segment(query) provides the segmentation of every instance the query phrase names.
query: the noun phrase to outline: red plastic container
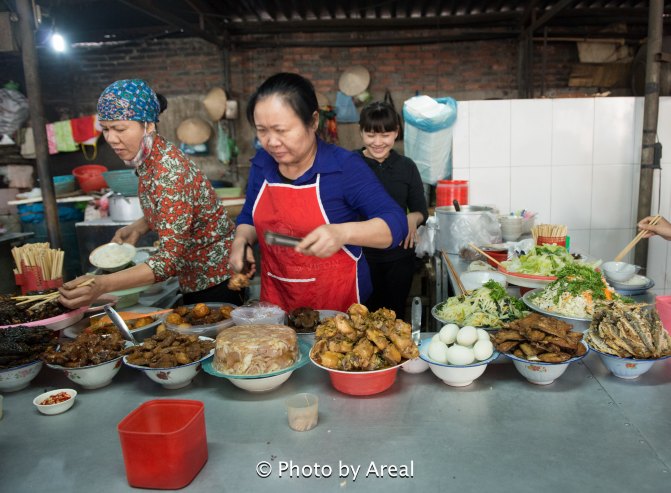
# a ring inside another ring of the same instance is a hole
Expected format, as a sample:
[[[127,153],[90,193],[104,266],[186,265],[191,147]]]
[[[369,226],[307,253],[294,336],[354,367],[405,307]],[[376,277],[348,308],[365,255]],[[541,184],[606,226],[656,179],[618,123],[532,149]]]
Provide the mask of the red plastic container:
[[[201,401],[187,400],[160,399],[145,402],[124,418],[117,427],[119,433],[128,482],[132,487],[159,489],[176,489],[183,488],[191,482],[206,463],[208,456],[204,411],[204,405]]]
[[[671,296],[656,296],[655,308],[657,311],[663,326],[670,335],[671,333]]]
[[[72,174],[76,177],[82,191],[86,193],[103,189],[108,187],[107,183],[102,173],[109,171],[105,166],[94,164],[90,164],[88,165],[83,165],[73,169]]]
[[[506,261],[508,258],[508,250],[482,250],[487,254],[500,262]],[[498,269],[498,264],[488,258],[485,258],[488,264]]]
[[[554,237],[538,236],[537,241],[537,245],[544,245],[548,244],[549,245],[553,244],[566,247],[566,236],[560,237]]]
[[[364,372],[349,372],[334,370],[328,370],[332,385],[337,390],[343,393],[351,395],[360,396],[372,395],[383,392],[392,386],[395,381],[398,371],[398,366],[386,369]]]
[[[468,180],[440,180],[437,182],[436,193],[436,206],[449,206],[453,205],[453,202],[456,198],[460,205],[467,205],[469,195]]]

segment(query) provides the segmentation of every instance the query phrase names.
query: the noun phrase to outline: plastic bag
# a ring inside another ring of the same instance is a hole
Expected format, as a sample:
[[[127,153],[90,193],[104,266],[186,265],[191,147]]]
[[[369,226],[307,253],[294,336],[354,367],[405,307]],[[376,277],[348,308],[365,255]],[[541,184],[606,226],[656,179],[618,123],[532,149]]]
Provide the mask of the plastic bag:
[[[359,116],[351,96],[347,96],[339,91],[337,93],[335,109],[336,115],[336,121],[339,123],[359,123]]]
[[[417,257],[421,258],[425,255],[432,256],[435,252],[435,239],[437,227],[437,220],[435,216],[430,216],[424,225],[419,226],[417,230],[417,239],[415,247],[415,253]]]
[[[29,116],[29,107],[27,98],[23,94],[18,91],[10,89],[0,89],[0,134],[12,134],[18,130]]]
[[[457,117],[457,104],[453,98],[442,98],[434,99],[427,96],[417,96],[405,101],[403,107],[404,129],[404,154],[416,163],[423,182],[429,184],[436,184],[439,180],[449,177],[452,172],[452,139],[453,127]]]
[[[231,157],[231,149],[229,141],[228,133],[223,127],[221,121],[217,125],[217,146],[216,150],[217,158],[220,161],[224,164],[229,164]]]

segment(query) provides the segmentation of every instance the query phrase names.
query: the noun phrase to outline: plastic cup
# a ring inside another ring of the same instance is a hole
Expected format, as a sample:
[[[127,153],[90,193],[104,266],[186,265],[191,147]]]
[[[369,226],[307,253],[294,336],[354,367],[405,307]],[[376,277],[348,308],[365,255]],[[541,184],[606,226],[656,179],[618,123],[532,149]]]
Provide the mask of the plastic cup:
[[[295,431],[308,431],[314,428],[318,422],[318,398],[315,394],[301,393],[293,396],[286,400],[285,404],[287,409],[288,417],[288,423],[290,428]]]

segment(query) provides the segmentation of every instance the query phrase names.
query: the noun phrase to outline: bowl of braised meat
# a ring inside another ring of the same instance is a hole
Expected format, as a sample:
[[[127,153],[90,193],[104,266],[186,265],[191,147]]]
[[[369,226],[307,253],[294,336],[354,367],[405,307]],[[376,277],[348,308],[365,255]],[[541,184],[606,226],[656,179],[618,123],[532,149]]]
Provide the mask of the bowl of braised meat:
[[[160,384],[167,389],[178,389],[188,386],[200,371],[202,366],[202,362],[214,354],[214,340],[210,338],[191,334],[181,334],[173,331],[165,330],[145,340],[142,344],[127,348],[123,360],[127,366],[142,371],[148,378]]]
[[[570,364],[584,358],[589,350],[588,346],[583,340],[583,334],[572,330],[572,325],[560,319],[544,316],[537,313],[533,313],[523,318],[513,321],[507,327],[497,331],[493,338],[496,349],[511,359],[519,373],[531,383],[542,385],[547,385],[552,383],[566,371]]]
[[[38,375],[44,365],[39,356],[46,350],[56,344],[56,333],[46,327],[32,327],[18,326],[0,330],[0,392],[11,392],[20,390],[28,386],[33,379]]]
[[[105,333],[82,333],[73,341],[64,342],[57,348],[51,348],[43,353],[42,358],[49,368],[63,371],[69,379],[87,389],[95,389],[107,386],[118,372],[122,364],[123,351],[130,343],[122,338],[121,334],[117,331],[110,331]]]

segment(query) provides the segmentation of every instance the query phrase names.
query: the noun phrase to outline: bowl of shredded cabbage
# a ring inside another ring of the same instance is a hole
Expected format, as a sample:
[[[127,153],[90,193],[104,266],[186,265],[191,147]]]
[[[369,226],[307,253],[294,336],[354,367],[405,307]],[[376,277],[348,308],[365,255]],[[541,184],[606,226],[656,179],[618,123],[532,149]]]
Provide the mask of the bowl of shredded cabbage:
[[[470,325],[475,327],[492,328],[501,328],[507,322],[521,318],[528,313],[524,304],[521,300],[509,295],[503,287],[495,281],[489,281],[481,287],[465,295],[451,297],[433,307],[431,313],[435,319],[445,324],[454,323],[460,326]]]

